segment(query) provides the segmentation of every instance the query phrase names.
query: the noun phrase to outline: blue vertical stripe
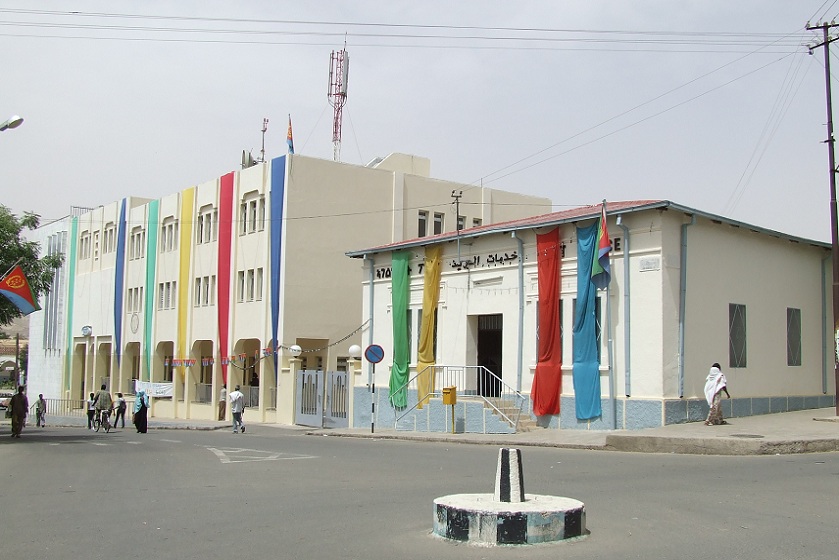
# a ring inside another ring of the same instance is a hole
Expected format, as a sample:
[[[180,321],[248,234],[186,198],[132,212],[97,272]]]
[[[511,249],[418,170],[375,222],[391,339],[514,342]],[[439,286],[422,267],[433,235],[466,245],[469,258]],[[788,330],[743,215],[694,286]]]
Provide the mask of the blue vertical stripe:
[[[120,364],[122,349],[122,329],[123,307],[124,283],[125,251],[126,223],[126,199],[123,199],[121,203],[120,215],[118,224],[115,271],[114,306],[114,323],[115,351],[118,367]]]
[[[286,157],[282,156],[271,160],[270,214],[270,277],[272,330],[273,348],[275,352],[274,360],[275,379],[278,383],[278,368],[280,356],[278,336],[279,324],[280,296],[281,263],[282,251],[282,234],[284,203]]]
[[[573,329],[573,381],[577,419],[585,420],[602,416],[600,379],[596,325],[596,288],[591,279],[591,272],[595,254],[598,230],[598,222],[585,228],[577,228],[577,297]]]

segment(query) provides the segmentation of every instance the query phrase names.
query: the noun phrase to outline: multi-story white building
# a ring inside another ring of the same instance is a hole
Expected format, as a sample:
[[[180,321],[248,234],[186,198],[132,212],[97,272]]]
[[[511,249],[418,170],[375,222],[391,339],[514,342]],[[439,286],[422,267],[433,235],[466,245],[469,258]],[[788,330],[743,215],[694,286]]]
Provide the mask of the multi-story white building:
[[[541,213],[552,203],[547,199],[454,183],[430,178],[430,161],[424,158],[395,154],[364,167],[293,155],[277,158],[156,200],[127,198],[40,228],[36,235],[43,249],[65,252],[66,262],[47,301],[41,300],[43,310],[32,315],[29,392],[77,402],[104,383],[114,392],[133,393],[136,382],[146,383],[154,396],[154,416],[213,419],[221,385],[242,385],[250,405],[259,411],[248,417],[270,422],[288,420],[290,412],[277,408],[279,372],[286,366],[292,344],[301,347],[304,369],[347,369],[349,345],[362,342],[361,295],[358,291],[359,267],[344,254],[355,247],[378,245]],[[462,192],[459,217],[455,215],[452,191]]]
[[[732,400],[723,400],[725,416],[743,416],[834,405],[833,353],[830,245],[744,224],[667,201],[609,202],[607,222],[611,240],[611,282],[607,290],[592,290],[591,236],[602,206],[592,206],[348,252],[365,263],[362,311],[386,357],[375,373],[378,426],[447,430],[447,413],[438,405],[414,409],[423,394],[439,399],[445,383],[458,385],[456,393],[489,400],[473,410],[458,399],[459,430],[487,431],[486,411],[503,392],[509,401],[517,393],[524,395],[525,411],[545,427],[596,429],[649,427],[704,419],[708,409],[702,389],[711,364],[718,361],[727,375]],[[356,387],[355,426],[370,424],[370,394],[365,387]],[[392,407],[388,397],[404,388],[407,402]],[[394,370],[403,378],[394,385]]]

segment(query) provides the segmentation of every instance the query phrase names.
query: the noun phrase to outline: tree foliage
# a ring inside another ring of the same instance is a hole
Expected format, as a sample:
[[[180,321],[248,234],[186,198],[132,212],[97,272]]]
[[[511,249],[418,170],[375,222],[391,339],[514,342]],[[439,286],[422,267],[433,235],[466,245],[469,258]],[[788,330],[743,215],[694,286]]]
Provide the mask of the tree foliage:
[[[0,274],[4,274],[12,268],[18,260],[37,299],[50,291],[55,270],[63,264],[64,256],[59,254],[46,256],[39,258],[40,244],[26,239],[24,234],[25,230],[34,230],[39,226],[40,216],[34,213],[26,212],[20,217],[16,216],[6,206],[0,205]],[[8,325],[21,314],[17,307],[4,297],[0,296],[0,326]]]

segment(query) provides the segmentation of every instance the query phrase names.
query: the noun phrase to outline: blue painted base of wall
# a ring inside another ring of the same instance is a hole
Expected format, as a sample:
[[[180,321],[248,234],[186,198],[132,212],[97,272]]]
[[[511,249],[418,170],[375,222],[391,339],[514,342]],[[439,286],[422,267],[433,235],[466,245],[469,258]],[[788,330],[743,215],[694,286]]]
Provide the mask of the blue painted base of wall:
[[[602,415],[594,419],[580,420],[576,418],[574,397],[561,397],[560,414],[538,417],[532,416],[540,427],[552,429],[612,430],[612,417],[615,417],[615,429],[625,429],[629,430],[660,427],[664,425],[703,421],[707,418],[709,407],[705,399],[616,399],[614,415],[608,399],[601,399]],[[835,395],[817,395],[813,396],[765,397],[723,399],[722,404],[724,417],[741,417],[765,414],[824,408],[835,406]]]
[[[666,425],[705,421],[709,408],[705,399],[616,399],[614,415],[608,399],[601,399],[602,416],[588,420],[576,419],[574,397],[561,397],[560,414],[536,417],[532,413],[532,403],[528,397],[522,416],[530,415],[540,427],[550,429],[611,430],[613,415],[616,429],[630,430],[659,427]],[[451,406],[443,405],[441,399],[433,399],[421,410],[414,410],[397,424],[396,417],[401,414],[390,405],[388,387],[376,390],[376,428],[414,431],[451,432]],[[761,397],[722,399],[723,416],[728,418],[833,407],[835,403],[835,395],[817,395],[813,396]],[[479,402],[462,400],[455,405],[455,433],[515,433],[512,427]],[[371,426],[371,413],[372,393],[365,387],[354,387],[352,428],[362,428]],[[416,402],[416,391],[408,395],[408,402]]]

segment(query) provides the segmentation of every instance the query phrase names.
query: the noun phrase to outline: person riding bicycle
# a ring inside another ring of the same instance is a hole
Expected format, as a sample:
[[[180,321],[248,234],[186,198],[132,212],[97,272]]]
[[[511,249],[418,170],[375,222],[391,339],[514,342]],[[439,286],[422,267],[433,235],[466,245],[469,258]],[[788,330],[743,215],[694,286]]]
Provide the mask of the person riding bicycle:
[[[110,394],[106,389],[106,385],[102,384],[100,389],[94,397],[95,418],[101,421],[103,417],[103,413],[107,412],[108,417],[113,409],[113,400]]]

